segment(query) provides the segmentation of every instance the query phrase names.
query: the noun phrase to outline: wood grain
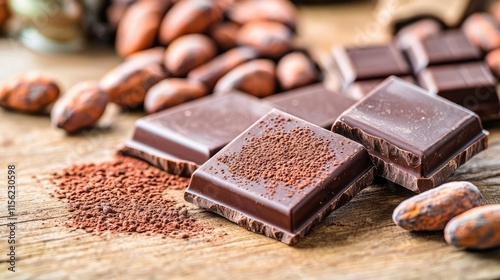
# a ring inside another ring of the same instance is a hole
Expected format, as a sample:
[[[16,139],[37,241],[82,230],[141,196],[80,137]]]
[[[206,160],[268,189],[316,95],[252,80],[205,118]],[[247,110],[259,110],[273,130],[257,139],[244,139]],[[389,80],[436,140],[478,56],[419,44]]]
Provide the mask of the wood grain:
[[[54,188],[48,181],[49,173],[60,169],[72,163],[99,161],[111,158],[116,150],[131,134],[134,122],[142,113],[123,113],[112,106],[99,128],[71,137],[50,127],[48,116],[28,116],[0,110],[0,181],[3,185],[7,164],[16,163],[19,172],[18,193],[17,270],[15,274],[7,271],[6,212],[5,187],[0,195],[0,279],[98,279],[138,279],[212,278],[220,279],[249,278],[283,279],[338,278],[359,279],[374,278],[485,279],[500,278],[500,250],[473,252],[458,250],[445,244],[442,232],[408,233],[396,227],[391,220],[391,214],[397,204],[413,194],[401,188],[388,185],[374,185],[365,190],[351,202],[331,215],[295,247],[290,247],[265,237],[251,233],[215,215],[189,205],[197,219],[228,235],[220,237],[185,240],[163,239],[159,236],[108,234],[96,236],[79,231],[72,231],[62,226],[68,215],[64,203],[48,196]],[[302,21],[299,30],[299,41],[314,46],[320,57],[326,58],[330,46],[335,43],[351,44],[381,41],[388,36],[383,30],[372,27],[377,21],[369,16],[374,6],[369,4],[341,5],[332,8],[314,7],[301,10]],[[81,54],[56,56],[33,54],[12,40],[4,39],[0,41],[0,80],[13,74],[32,69],[41,69],[57,77],[65,88],[82,80],[97,79],[119,62],[111,49],[93,48]],[[490,125],[490,148],[477,156],[458,170],[450,180],[469,180],[478,185],[485,198],[485,203],[500,203],[500,123]],[[182,191],[170,191],[165,195],[173,197],[183,204]],[[373,29],[373,34],[362,40],[357,32],[366,33]]]

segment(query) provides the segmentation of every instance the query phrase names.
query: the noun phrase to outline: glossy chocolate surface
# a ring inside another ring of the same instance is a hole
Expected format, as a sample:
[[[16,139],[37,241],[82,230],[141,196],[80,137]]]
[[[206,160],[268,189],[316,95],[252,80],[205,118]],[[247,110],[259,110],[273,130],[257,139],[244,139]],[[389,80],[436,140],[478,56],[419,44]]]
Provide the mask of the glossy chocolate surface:
[[[470,157],[486,147],[487,132],[483,131],[480,120],[475,114],[470,111],[441,98],[428,94],[425,90],[412,84],[395,77],[390,77],[374,89],[370,95],[341,115],[333,127],[333,131],[363,144],[373,156],[384,162],[378,166],[378,174],[386,178],[415,191],[434,187],[437,181],[443,180]],[[430,178],[439,173],[439,178],[426,182],[419,182],[418,178]],[[399,170],[387,172],[388,165]],[[474,150],[466,151],[470,146],[475,146]],[[453,161],[452,166],[445,166]],[[443,165],[448,169],[443,172]],[[467,155],[461,155],[465,150]],[[404,180],[401,178],[408,175]]]
[[[451,30],[415,42],[406,50],[407,56],[412,66],[415,73],[418,73],[428,66],[475,61],[482,59],[482,53],[480,49],[472,44],[461,30]]]
[[[381,79],[375,79],[359,81],[355,82],[349,87],[347,91],[344,92],[345,94],[346,95],[357,100],[359,100],[363,98],[367,95],[377,86],[385,80],[385,78]],[[416,84],[416,83],[415,79],[411,76],[403,76],[402,79],[411,83]]]
[[[272,106],[244,93],[236,92],[230,95],[218,96],[209,96],[174,107],[142,118],[137,121],[132,139],[126,143],[126,146],[160,158],[170,159],[174,162],[187,162],[198,165],[202,164],[257,120],[271,110]]]
[[[343,89],[346,89],[352,82],[361,80],[385,78],[391,75],[402,76],[411,74],[410,67],[400,50],[399,51],[393,44],[385,45],[347,48],[340,46],[333,47],[332,53],[334,61],[334,66],[339,73],[340,78]]]
[[[316,85],[307,86],[285,92],[267,97],[265,100],[271,103],[277,108],[319,126],[330,130],[337,117],[356,102],[354,99],[337,93],[328,89],[322,84],[314,84]]]
[[[349,201],[353,196],[373,180],[373,166],[365,149],[357,143],[342,136],[335,134],[275,109],[256,123],[194,172],[190,185],[185,194],[186,200],[215,212],[248,229],[277,239],[288,244],[295,244],[297,235],[303,236],[307,230],[332,211]],[[259,173],[259,163],[252,160],[242,162],[238,158],[254,141],[266,139],[268,144],[254,152],[256,158],[265,157],[268,165],[276,167],[275,171]],[[304,151],[304,141],[299,141],[284,147],[282,141],[288,136],[319,144],[310,146]],[[301,157],[298,161],[303,162],[305,166],[283,163],[283,156],[292,158]],[[296,171],[301,169],[306,171],[302,174],[315,174],[318,176],[296,178]],[[235,172],[233,165],[226,163],[233,157],[233,164],[240,164]],[[323,160],[321,164],[315,164],[316,156]],[[304,153],[301,155],[293,155],[300,150]],[[293,181],[287,177],[294,177]]]
[[[496,89],[496,81],[485,62],[472,62],[462,64],[437,66],[429,67],[419,74],[419,81],[422,87],[426,89],[430,92],[438,95],[473,111],[479,115],[483,121],[498,119],[500,118],[500,103]]]

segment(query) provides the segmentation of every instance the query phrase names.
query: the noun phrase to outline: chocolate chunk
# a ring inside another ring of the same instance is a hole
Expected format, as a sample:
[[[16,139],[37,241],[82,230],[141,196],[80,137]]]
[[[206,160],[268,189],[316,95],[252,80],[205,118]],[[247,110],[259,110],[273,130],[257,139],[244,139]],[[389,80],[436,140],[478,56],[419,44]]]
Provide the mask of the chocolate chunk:
[[[207,162],[194,172],[191,182],[184,195],[187,201],[214,212],[251,231],[265,235],[290,245],[296,244],[311,228],[334,210],[346,203],[361,190],[372,182],[374,168],[367,152],[362,146],[342,136],[335,134],[275,109],[258,121]]]
[[[375,79],[359,81],[355,82],[349,87],[347,91],[344,92],[346,95],[357,100],[359,100],[363,98],[371,92],[374,88],[385,80],[385,78],[381,79]],[[411,83],[416,84],[417,84],[415,80],[412,76],[403,76],[402,79]]]
[[[475,61],[482,59],[482,54],[481,50],[472,44],[461,30],[451,30],[435,36],[432,36],[420,41],[415,41],[406,51],[408,57],[415,73],[422,71],[425,67],[436,65]]]
[[[402,76],[411,74],[410,68],[403,55],[394,45],[382,45],[380,46],[372,46],[356,48],[346,48],[339,46],[333,48],[332,53],[334,60],[334,66],[339,73],[339,78],[344,91],[352,82],[361,80],[381,78],[385,78],[391,75]]]
[[[195,169],[206,161],[257,120],[271,110],[272,106],[248,95],[243,93],[236,92],[232,94],[221,96],[210,96],[198,99],[139,119],[135,125],[135,131],[132,138],[121,151],[122,153],[140,158],[170,173],[189,177]]]
[[[271,96],[265,99],[275,105],[275,107],[280,109],[288,113],[303,119],[314,124],[324,128],[330,130],[337,117],[356,102],[356,100],[346,96],[339,94],[328,89],[322,84],[314,84],[316,85],[307,86],[296,89]]]
[[[485,62],[472,62],[463,64],[436,66],[430,67],[421,72],[418,78],[422,87],[428,90],[431,94],[436,94],[451,101],[463,106],[476,113],[481,117],[482,121],[494,120],[500,118],[500,103],[496,89],[496,81]]]
[[[482,129],[480,120],[476,114],[464,108],[446,100],[429,94],[423,89],[396,77],[390,77],[380,85],[368,96],[342,114],[331,130],[364,145],[368,150],[380,176],[405,187],[415,192],[421,192],[435,187],[444,182],[450,174],[473,156],[487,147],[487,132]]]

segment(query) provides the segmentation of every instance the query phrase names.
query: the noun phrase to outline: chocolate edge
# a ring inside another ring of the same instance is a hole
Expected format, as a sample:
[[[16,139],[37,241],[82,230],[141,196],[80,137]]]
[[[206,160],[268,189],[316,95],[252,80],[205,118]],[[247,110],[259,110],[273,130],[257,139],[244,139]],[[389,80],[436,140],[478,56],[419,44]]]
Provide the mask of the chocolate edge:
[[[301,228],[294,233],[284,231],[257,220],[251,218],[236,210],[212,201],[204,197],[197,195],[186,190],[184,197],[186,201],[220,215],[240,226],[250,231],[264,235],[282,242],[288,245],[292,246],[296,244],[316,225],[335,210],[346,204],[357,194],[366,187],[373,182],[375,168],[371,167],[341,194],[320,211],[307,223]]]

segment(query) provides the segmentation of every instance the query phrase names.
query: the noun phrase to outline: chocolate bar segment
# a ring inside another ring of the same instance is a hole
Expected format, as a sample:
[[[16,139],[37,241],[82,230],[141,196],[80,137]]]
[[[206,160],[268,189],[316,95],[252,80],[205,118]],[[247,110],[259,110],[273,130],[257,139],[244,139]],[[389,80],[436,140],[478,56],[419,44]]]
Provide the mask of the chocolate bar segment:
[[[383,45],[375,46],[346,48],[341,46],[337,46],[333,48],[332,53],[334,61],[334,67],[338,71],[341,84],[344,91],[353,81],[365,80],[370,79],[385,78],[391,75],[402,76],[411,74],[410,68],[403,55],[393,44],[388,45]]]
[[[412,66],[415,73],[418,73],[429,66],[475,61],[482,59],[482,53],[480,49],[472,44],[461,30],[452,30],[418,41],[416,41],[406,50],[407,56]]]
[[[377,174],[389,180],[416,192],[422,192],[441,184],[455,170],[473,156],[487,147],[487,132],[483,130],[478,116],[472,112],[447,100],[429,94],[423,89],[396,77],[390,77],[376,88],[364,99],[343,113],[333,126],[332,131],[338,133],[364,145],[368,150],[377,169]]]
[[[271,110],[272,106],[246,94],[238,92],[222,96],[210,96],[186,103],[137,120],[134,133],[132,138],[121,151],[122,153],[140,158],[170,173],[189,177],[195,169],[206,161],[257,120]]]
[[[419,76],[419,81],[422,87],[426,89],[432,94],[436,94],[460,105],[478,114],[483,121],[495,120],[500,118],[500,103],[496,89],[496,81],[485,62],[473,62],[464,64],[452,65],[435,66],[425,69]]]
[[[334,210],[348,202],[352,197],[372,182],[374,167],[366,150],[360,145],[342,136],[335,134],[278,110],[274,109],[228,145],[193,173],[191,183],[184,194],[187,201],[214,212],[251,231],[265,235],[290,245],[296,244],[311,228]]]
[[[356,102],[354,99],[337,93],[328,89],[322,84],[314,84],[316,85],[307,86],[274,95],[266,98],[266,101],[272,103],[275,107],[309,122],[324,128],[330,130],[337,117]]]

